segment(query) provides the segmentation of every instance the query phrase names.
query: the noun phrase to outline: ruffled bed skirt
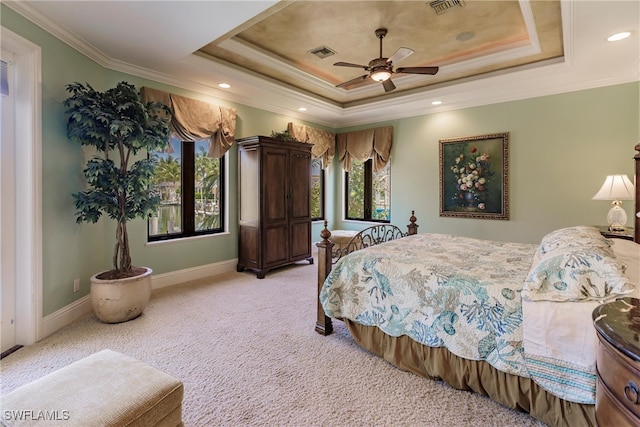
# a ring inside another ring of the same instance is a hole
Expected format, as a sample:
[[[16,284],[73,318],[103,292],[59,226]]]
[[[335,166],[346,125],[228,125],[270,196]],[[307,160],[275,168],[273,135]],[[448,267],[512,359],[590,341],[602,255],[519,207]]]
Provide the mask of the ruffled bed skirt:
[[[505,406],[529,414],[550,426],[596,426],[595,413],[595,405],[587,405],[566,401],[547,392],[530,379],[513,375],[499,371],[484,361],[474,361],[461,358],[451,353],[445,348],[433,348],[418,343],[406,336],[396,337],[389,336],[376,327],[360,325],[348,320],[344,321],[356,343],[365,349],[381,357],[400,369],[431,379],[441,379],[456,389],[469,390],[484,395]]]

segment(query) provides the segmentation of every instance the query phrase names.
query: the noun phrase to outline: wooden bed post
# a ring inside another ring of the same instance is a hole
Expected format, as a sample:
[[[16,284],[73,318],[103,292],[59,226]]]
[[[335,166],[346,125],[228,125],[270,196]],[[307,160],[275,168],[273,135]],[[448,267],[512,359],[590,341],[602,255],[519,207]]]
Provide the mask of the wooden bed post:
[[[635,193],[635,209],[633,213],[635,221],[634,220],[635,228],[635,242],[640,244],[640,218],[637,216],[640,212],[640,142],[635,146],[635,150],[639,152],[634,156],[635,162]]]
[[[328,222],[325,219],[324,223],[324,227],[320,234],[321,242],[317,243],[318,251],[318,273],[317,294],[319,298],[320,292],[325,280],[332,268],[332,249],[334,245],[329,239],[331,233],[327,227]],[[326,336],[332,333],[333,329],[331,318],[326,315],[322,306],[318,297],[317,300],[317,319],[315,328],[316,332]]]
[[[417,218],[415,216],[415,212],[416,211],[412,210],[410,219],[410,223],[407,227],[408,231],[408,235],[413,235],[417,234],[418,225],[416,223]]]

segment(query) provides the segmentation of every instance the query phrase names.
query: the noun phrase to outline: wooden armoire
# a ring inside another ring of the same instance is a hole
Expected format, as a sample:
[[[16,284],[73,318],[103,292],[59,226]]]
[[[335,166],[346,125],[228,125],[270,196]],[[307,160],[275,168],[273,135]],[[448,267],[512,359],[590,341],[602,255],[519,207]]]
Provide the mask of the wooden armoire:
[[[311,245],[310,171],[311,165],[311,144],[294,141],[286,141],[264,136],[254,136],[237,140],[239,165],[238,191],[239,241],[237,271],[242,271],[246,268],[256,271],[258,278],[262,279],[269,270],[299,261],[305,260],[312,264]]]

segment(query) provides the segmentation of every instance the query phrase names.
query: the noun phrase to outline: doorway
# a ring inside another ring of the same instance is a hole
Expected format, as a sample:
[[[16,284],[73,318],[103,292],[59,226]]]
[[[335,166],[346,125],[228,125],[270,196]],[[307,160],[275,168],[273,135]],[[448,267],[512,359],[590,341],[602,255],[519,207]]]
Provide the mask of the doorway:
[[[0,272],[1,288],[0,317],[3,323],[0,329],[3,352],[9,346],[32,344],[41,338],[42,322],[42,245],[41,190],[41,50],[39,46],[1,26],[0,30],[1,54],[4,63],[3,74],[6,70],[6,86],[7,96],[2,96],[2,143],[0,147],[0,224],[2,237],[0,247]]]

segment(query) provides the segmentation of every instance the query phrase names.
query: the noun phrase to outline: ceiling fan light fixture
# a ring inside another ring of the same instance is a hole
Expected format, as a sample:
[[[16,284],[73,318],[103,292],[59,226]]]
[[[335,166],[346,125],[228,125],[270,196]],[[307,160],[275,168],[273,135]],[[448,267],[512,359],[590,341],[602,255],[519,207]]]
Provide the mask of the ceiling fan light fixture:
[[[382,41],[387,33],[387,28],[379,28],[374,32],[380,41],[380,57],[370,60],[368,65],[364,65],[340,61],[333,64],[335,66],[339,66],[361,68],[368,72],[368,73],[342,83],[335,86],[338,87],[349,87],[364,82],[369,79],[382,84],[385,92],[395,91],[396,87],[391,79],[391,75],[396,73],[411,74],[420,74],[435,75],[440,68],[435,66],[425,67],[402,67],[394,69],[395,63],[404,59],[415,52],[412,49],[404,47],[398,48],[395,53],[388,58],[383,56]]]
[[[391,77],[391,72],[385,69],[381,69],[383,70],[377,70],[371,73],[370,77],[375,81],[379,82],[383,82],[387,80]]]

